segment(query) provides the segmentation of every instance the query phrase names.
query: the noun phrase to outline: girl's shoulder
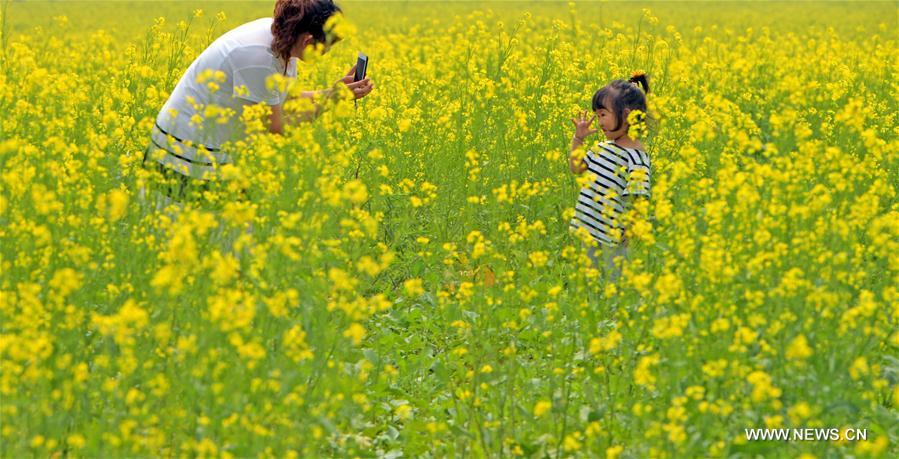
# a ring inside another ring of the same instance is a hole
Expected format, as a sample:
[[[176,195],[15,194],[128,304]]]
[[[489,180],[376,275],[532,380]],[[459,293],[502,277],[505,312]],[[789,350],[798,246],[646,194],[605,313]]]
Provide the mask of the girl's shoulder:
[[[643,145],[638,143],[636,147],[625,147],[618,144],[613,141],[602,142],[608,145],[608,147],[614,149],[620,153],[630,162],[640,165],[648,165],[650,162],[650,158]]]
[[[622,151],[622,147],[610,140],[605,140],[596,143],[597,148],[614,151]]]
[[[636,151],[642,151],[642,149],[637,149],[624,147],[618,144],[611,140],[607,140],[596,143],[597,148],[623,155],[628,155],[632,154]]]
[[[594,145],[588,152],[598,157],[612,157],[619,158],[619,160],[625,160],[628,155],[621,148],[610,141],[606,140],[597,142]]]
[[[619,144],[612,140],[608,140],[603,142],[604,143],[612,145],[619,148],[619,149],[623,149],[631,151],[637,151],[645,153],[646,149],[643,144],[638,141],[635,141],[635,145],[624,146]]]

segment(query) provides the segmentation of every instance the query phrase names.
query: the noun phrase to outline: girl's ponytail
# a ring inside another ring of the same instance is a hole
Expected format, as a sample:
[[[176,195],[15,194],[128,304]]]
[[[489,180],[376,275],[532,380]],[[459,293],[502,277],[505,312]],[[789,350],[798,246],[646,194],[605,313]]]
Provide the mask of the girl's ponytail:
[[[592,107],[594,111],[604,108],[612,113],[617,121],[613,131],[617,131],[627,121],[624,111],[628,109],[642,111],[651,121],[647,108],[646,94],[650,91],[647,76],[642,72],[635,72],[628,80],[616,79],[595,93],[592,100]]]
[[[648,80],[644,72],[635,72],[628,81],[635,84],[639,84],[643,89],[644,93],[649,93],[650,91]]]

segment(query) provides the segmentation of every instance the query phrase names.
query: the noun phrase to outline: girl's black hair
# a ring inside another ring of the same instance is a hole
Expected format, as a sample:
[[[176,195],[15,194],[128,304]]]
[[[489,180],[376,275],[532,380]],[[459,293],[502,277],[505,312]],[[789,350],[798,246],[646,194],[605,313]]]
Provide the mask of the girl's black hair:
[[[624,121],[624,110],[628,109],[643,111],[645,114],[647,110],[646,98],[645,94],[650,91],[648,81],[646,75],[642,73],[636,73],[628,80],[615,80],[596,92],[593,97],[592,102],[592,107],[593,111],[603,108],[613,113],[616,118],[616,125],[613,130],[619,130]],[[603,103],[609,98],[611,107],[606,107]],[[637,85],[642,86],[642,90]]]

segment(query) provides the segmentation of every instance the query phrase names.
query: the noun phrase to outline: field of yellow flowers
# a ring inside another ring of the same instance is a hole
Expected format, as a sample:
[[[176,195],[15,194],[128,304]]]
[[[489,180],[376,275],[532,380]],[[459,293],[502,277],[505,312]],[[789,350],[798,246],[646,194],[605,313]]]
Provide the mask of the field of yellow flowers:
[[[149,173],[139,167],[154,118],[188,63],[218,35],[244,22],[270,15],[273,2],[3,2],[0,98],[0,454],[4,457],[669,457],[896,457],[899,453],[899,64],[895,3],[666,3],[649,5],[613,3],[341,3],[355,31],[326,55],[303,64],[291,90],[326,87],[366,51],[376,90],[357,105],[342,101],[317,120],[278,136],[258,135],[224,173],[254,198],[213,209],[155,210],[137,197]],[[606,282],[589,264],[582,243],[567,230],[579,186],[567,167],[572,117],[604,83],[639,70],[650,76],[649,113],[657,120],[643,140],[653,163],[652,197],[633,225],[630,257],[618,283]],[[866,428],[867,441],[746,441],[745,428]],[[252,129],[262,132],[261,108],[243,115]]]

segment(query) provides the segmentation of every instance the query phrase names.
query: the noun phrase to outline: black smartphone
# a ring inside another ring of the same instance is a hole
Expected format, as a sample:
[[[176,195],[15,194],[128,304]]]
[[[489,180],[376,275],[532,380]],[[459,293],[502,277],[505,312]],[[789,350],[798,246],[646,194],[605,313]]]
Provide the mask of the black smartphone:
[[[368,64],[368,56],[365,54],[360,52],[358,55],[357,61],[354,81],[358,82],[366,77],[367,68]]]

